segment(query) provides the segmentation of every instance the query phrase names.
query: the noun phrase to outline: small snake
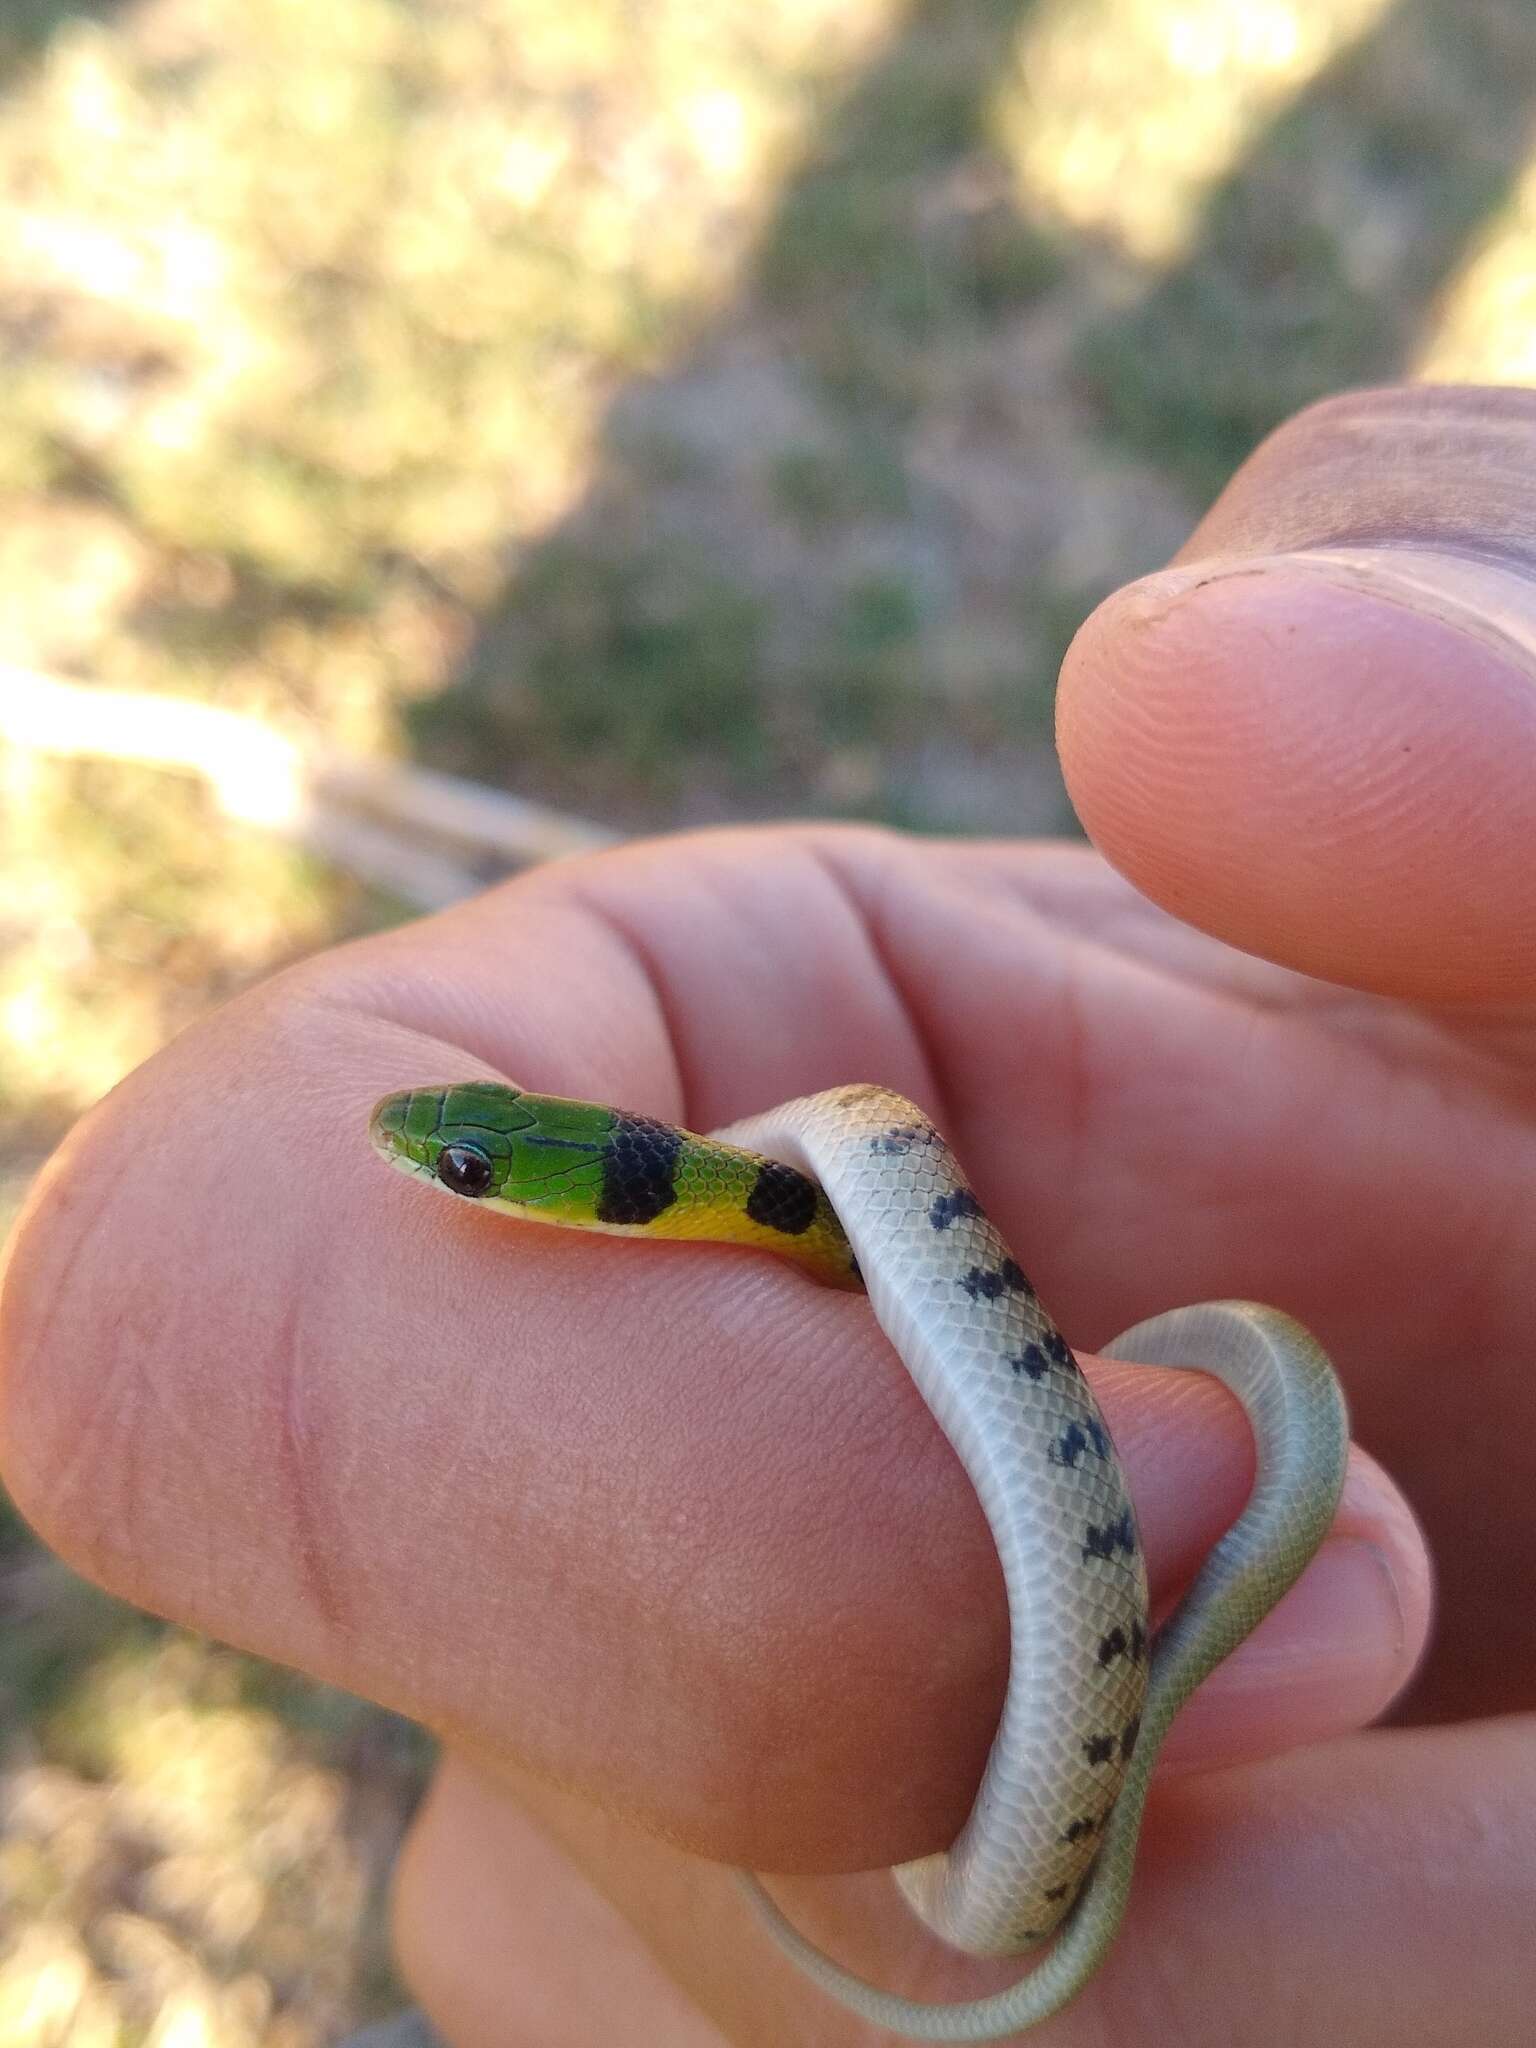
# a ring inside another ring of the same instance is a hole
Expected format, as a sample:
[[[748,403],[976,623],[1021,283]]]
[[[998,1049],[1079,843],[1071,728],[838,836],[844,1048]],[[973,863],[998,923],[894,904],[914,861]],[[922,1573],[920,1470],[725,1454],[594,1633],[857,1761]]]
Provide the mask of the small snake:
[[[1214,1547],[1172,1618],[1149,1640],[1147,1580],[1133,1508],[1112,1439],[1075,1358],[925,1114],[882,1087],[846,1086],[784,1105],[706,1139],[642,1115],[475,1081],[392,1094],[374,1108],[373,1145],[395,1167],[460,1197],[517,1217],[633,1236],[720,1241],[764,1248],[796,1262],[823,1284],[867,1290],[872,1309],[976,1488],[1002,1562],[1012,1637],[1005,1706],[971,1815],[951,1849],[901,1866],[894,1875],[915,1912],[943,1940],[974,1954],[1016,1953],[1057,1936],[1038,1967],[1005,1992],[958,2004],[920,2003],[870,1987],[824,1955],[787,1921],[756,1878],[742,1874],[761,1917],[783,1947],[818,1984],[866,2020],[917,2039],[977,2042],[1010,2037],[1062,2008],[1097,1970],[1122,1920],[1155,1752],[1180,1705],[1294,1583],[1329,1528],[1342,1486],[1349,1431],[1342,1396],[1327,1358],[1305,1330],[1273,1308],[1238,1302],[1200,1304],[1141,1322],[1100,1354],[1112,1359],[1197,1368],[1218,1377],[1246,1408],[1257,1448],[1257,1478],[1246,1508]]]

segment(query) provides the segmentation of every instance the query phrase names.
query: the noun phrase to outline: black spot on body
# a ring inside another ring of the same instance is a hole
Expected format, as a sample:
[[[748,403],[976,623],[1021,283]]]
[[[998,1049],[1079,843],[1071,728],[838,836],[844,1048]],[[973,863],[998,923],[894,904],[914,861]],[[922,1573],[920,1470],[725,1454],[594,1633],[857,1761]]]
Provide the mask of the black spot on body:
[[[930,1133],[923,1125],[910,1124],[894,1125],[869,1139],[870,1151],[889,1156],[905,1156],[917,1145],[928,1141]]]
[[[1064,1432],[1059,1439],[1049,1447],[1048,1455],[1050,1462],[1075,1470],[1088,1446],[1088,1438],[1082,1426],[1074,1421]]]
[[[675,1173],[683,1135],[665,1124],[644,1116],[617,1115],[604,1150],[602,1186],[595,1216],[599,1222],[624,1225],[643,1225],[652,1221],[676,1200]]]
[[[972,1300],[996,1300],[1005,1292],[1005,1284],[999,1271],[973,1266],[967,1271],[960,1284]]]
[[[802,1235],[814,1221],[817,1207],[817,1188],[805,1175],[780,1162],[764,1161],[746,1203],[746,1213],[754,1222],[787,1235]]]
[[[1123,1656],[1134,1664],[1144,1663],[1147,1655],[1147,1635],[1142,1623],[1136,1619],[1128,1632],[1119,1626],[1110,1629],[1101,1640],[1098,1649],[1098,1660],[1101,1666],[1107,1666]]]
[[[1062,1883],[1044,1890],[1043,1896],[1048,1902],[1056,1903],[1067,1896],[1070,1889],[1069,1883]]]
[[[1073,1821],[1068,1827],[1061,1838],[1064,1843],[1074,1844],[1097,1834],[1103,1825],[1104,1815],[1082,1817]]]
[[[1076,1362],[1070,1348],[1059,1331],[1052,1327],[1042,1337],[1041,1344],[1050,1360],[1059,1367],[1076,1369]]]
[[[1097,1660],[1101,1667],[1107,1667],[1126,1654],[1130,1646],[1130,1640],[1123,1628],[1115,1626],[1101,1638],[1097,1653]]]
[[[1050,1446],[1048,1453],[1050,1461],[1071,1469],[1076,1469],[1087,1452],[1091,1451],[1100,1458],[1108,1456],[1110,1447],[1108,1436],[1102,1425],[1093,1417],[1084,1421],[1071,1423],[1056,1442]]]
[[[1120,1740],[1120,1752],[1122,1761],[1129,1763],[1135,1748],[1141,1723],[1141,1717],[1138,1713],[1127,1722],[1122,1732]]]
[[[929,1212],[929,1221],[934,1231],[945,1231],[958,1218],[978,1216],[982,1213],[977,1199],[970,1189],[962,1187],[935,1197]]]
[[[1034,1292],[1022,1270],[1012,1258],[1005,1258],[996,1269],[972,1265],[959,1283],[972,1300],[997,1300],[1006,1292]]]
[[[1088,1524],[1085,1531],[1082,1554],[1085,1561],[1092,1559],[1112,1560],[1119,1556],[1132,1557],[1136,1550],[1136,1535],[1132,1512],[1127,1507],[1114,1522],[1102,1525]]]
[[[1091,1765],[1102,1765],[1113,1761],[1118,1747],[1117,1739],[1113,1736],[1100,1734],[1084,1738],[1082,1745],[1086,1761]]]
[[[1038,1383],[1050,1369],[1050,1362],[1044,1350],[1038,1343],[1030,1342],[1018,1353],[1010,1355],[1007,1362],[1015,1374],[1028,1377],[1032,1382]]]

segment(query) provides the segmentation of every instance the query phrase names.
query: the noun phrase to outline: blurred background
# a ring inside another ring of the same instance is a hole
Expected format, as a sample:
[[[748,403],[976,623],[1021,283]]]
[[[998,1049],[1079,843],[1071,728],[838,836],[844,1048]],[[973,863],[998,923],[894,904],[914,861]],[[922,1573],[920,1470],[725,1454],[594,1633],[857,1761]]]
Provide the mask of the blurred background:
[[[1162,562],[1253,443],[1298,406],[1343,386],[1405,377],[1524,382],[1536,374],[1536,13],[1527,0],[223,0],[219,0],[3,0],[0,55],[0,1232],[69,1120],[209,1004],[306,951],[409,914],[516,862],[592,837],[709,820],[811,813],[957,831],[1072,830],[1049,745],[1051,684],[1067,639],[1103,593]],[[424,1741],[390,1716],[121,1609],[49,1560],[0,1501],[0,2043],[5,2048],[308,2048],[398,2004],[380,1929],[387,1866],[425,1765]],[[461,800],[415,770],[464,776],[556,814],[472,802],[454,848],[420,830]]]

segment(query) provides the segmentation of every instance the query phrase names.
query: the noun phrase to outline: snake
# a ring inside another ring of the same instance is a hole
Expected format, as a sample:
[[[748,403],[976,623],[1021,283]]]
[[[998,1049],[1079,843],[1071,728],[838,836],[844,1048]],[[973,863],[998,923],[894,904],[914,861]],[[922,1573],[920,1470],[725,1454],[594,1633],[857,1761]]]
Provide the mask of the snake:
[[[1034,1968],[1003,1992],[946,2004],[914,2000],[866,1983],[818,1948],[784,1915],[759,1876],[739,1873],[761,1922],[820,1988],[868,2022],[911,2039],[972,2042],[1010,2038],[1057,2012],[1085,1986],[1108,1954],[1126,1910],[1142,1817],[1157,1751],[1179,1707],[1293,1585],[1329,1530],[1342,1488],[1349,1441],[1346,1405],[1327,1356],[1306,1329],[1276,1308],[1243,1300],[1200,1303],[1143,1320],[1098,1353],[1108,1359],[1205,1371],[1242,1404],[1255,1442],[1256,1476],[1244,1509],[1208,1552],[1179,1604],[1154,1635],[1142,1542],[1121,1459],[1079,1364],[928,1114],[884,1086],[846,1084],[795,1100],[704,1137],[647,1115],[475,1080],[396,1091],[374,1106],[369,1127],[374,1149],[394,1167],[454,1197],[515,1218],[634,1237],[713,1242],[772,1251],[824,1286],[861,1291],[976,1491],[1001,1562],[1010,1626],[1009,1676],[1001,1714],[970,1815],[950,1848],[900,1865],[893,1876],[921,1923],[952,1947],[978,1956],[1020,1954],[1050,1943]]]

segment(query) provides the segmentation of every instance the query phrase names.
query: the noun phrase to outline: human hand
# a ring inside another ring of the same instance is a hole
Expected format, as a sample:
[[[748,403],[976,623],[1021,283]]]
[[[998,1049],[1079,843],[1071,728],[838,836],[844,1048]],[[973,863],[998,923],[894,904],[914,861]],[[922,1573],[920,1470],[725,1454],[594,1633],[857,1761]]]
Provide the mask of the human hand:
[[[1348,1380],[1359,1434],[1400,1478],[1430,1530],[1446,1596],[1439,1641],[1404,1727],[1352,1735],[1402,1684],[1423,1639],[1428,1593],[1416,1533],[1381,1473],[1358,1460],[1337,1534],[1285,1607],[1200,1693],[1169,1747],[1187,1767],[1154,1800],[1127,1932],[1053,2042],[1513,2044],[1530,2008],[1536,1744],[1517,1717],[1536,1691],[1530,1380],[1533,916],[1528,464],[1536,407],[1519,397],[1417,392],[1345,401],[1306,416],[1255,459],[1188,551],[1240,559],[1123,592],[1084,629],[1063,683],[1063,758],[1090,830],[1145,889],[1215,938],[1169,919],[1078,848],[940,845],[837,830],[708,835],[540,871],[457,912],[310,962],[183,1036],[89,1117],[54,1162],[15,1242],[0,1308],[0,1418],[7,1483],[49,1541],[117,1592],[417,1714],[453,1747],[404,1860],[397,1920],[408,1975],[455,2044],[854,2044],[868,2035],[790,1974],[710,1858],[823,1873],[891,1862],[947,1842],[965,1813],[1001,1693],[1007,1630],[987,1534],[957,1466],[860,1303],[744,1255],[525,1231],[417,1197],[367,1153],[365,1112],[389,1088],[486,1070],[704,1125],[843,1078],[879,1078],[933,1108],[1068,1337],[1087,1350],[1142,1314],[1214,1294],[1272,1299],[1317,1329]],[[1198,1379],[1107,1366],[1094,1375],[1129,1467],[1155,1581],[1174,1583],[1239,1505],[1248,1477],[1243,1423]],[[882,1879],[818,1877],[776,1887],[802,1923],[865,1973],[926,1998],[971,1996],[1028,1965],[976,1965],[928,1946]]]

